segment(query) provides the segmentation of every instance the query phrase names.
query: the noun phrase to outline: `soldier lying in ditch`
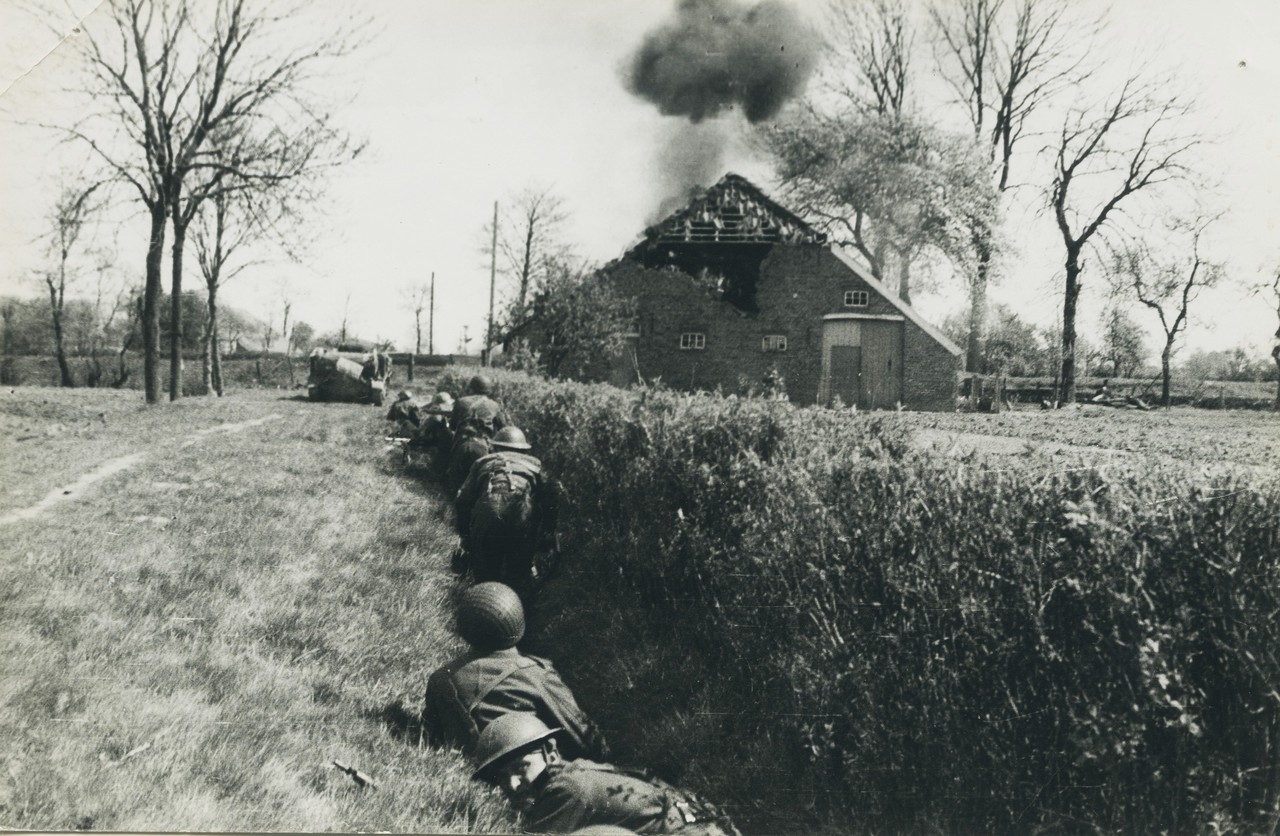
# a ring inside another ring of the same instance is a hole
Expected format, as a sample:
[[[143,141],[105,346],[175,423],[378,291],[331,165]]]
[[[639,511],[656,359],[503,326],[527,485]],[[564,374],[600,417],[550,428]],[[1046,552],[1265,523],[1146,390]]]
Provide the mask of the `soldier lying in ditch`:
[[[491,722],[481,734],[473,755],[474,777],[497,784],[520,813],[524,830],[537,833],[570,833],[586,828],[618,827],[637,834],[677,833],[687,836],[738,836],[738,832],[728,817],[712,805],[645,772],[572,757],[563,751],[558,739],[565,730],[550,726],[532,713],[510,713]]]
[[[488,724],[508,712],[528,712],[562,729],[565,749],[576,757],[604,758],[610,754],[603,735],[579,707],[573,695],[550,662],[539,657],[522,655],[515,647],[525,631],[524,609],[513,589],[498,583],[484,583],[471,587],[463,596],[457,611],[457,631],[470,646],[469,652],[436,670],[431,676],[426,689],[423,723],[432,744],[459,746],[469,751]]]
[[[535,555],[553,556],[557,553],[556,534],[559,489],[557,484],[545,478],[540,460],[527,453],[532,448],[519,428],[507,425],[490,440],[493,452],[476,460],[455,499],[457,530],[462,539],[462,560],[452,567],[459,572],[470,567],[477,581],[502,581],[524,592],[532,581],[548,576],[554,568],[551,558],[535,565]]]

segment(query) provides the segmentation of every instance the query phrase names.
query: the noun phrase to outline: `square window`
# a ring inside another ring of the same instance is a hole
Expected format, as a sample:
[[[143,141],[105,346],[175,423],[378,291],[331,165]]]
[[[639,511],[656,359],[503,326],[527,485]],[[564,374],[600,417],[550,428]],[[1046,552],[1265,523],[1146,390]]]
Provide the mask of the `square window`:
[[[849,307],[867,307],[869,302],[869,295],[868,291],[862,290],[850,290],[844,292],[844,306]]]
[[[705,348],[705,335],[701,333],[686,332],[681,334],[680,343],[681,350],[701,350]]]
[[[762,351],[767,352],[785,352],[787,349],[787,337],[784,335],[765,335],[762,339]]]

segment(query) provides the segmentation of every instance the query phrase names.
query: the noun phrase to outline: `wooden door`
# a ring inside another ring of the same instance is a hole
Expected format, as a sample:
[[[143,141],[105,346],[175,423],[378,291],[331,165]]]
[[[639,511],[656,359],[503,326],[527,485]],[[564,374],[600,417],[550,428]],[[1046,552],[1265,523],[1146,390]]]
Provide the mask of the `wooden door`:
[[[862,379],[857,404],[860,409],[892,409],[902,398],[902,324],[897,322],[876,321],[863,323],[861,338],[862,362]]]
[[[862,347],[857,345],[837,345],[829,346],[829,393],[832,400],[837,394],[845,406],[859,404],[859,397],[862,390]]]

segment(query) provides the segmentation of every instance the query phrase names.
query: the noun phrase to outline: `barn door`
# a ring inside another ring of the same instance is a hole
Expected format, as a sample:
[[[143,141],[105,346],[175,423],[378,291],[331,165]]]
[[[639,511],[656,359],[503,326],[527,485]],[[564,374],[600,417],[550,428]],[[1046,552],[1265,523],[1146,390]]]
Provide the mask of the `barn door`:
[[[877,321],[863,323],[861,338],[862,360],[862,384],[857,405],[864,409],[891,409],[902,399],[902,323]]]
[[[829,369],[830,393],[832,400],[837,395],[846,406],[859,404],[859,394],[862,389],[862,348],[857,345],[831,345],[829,349]]]

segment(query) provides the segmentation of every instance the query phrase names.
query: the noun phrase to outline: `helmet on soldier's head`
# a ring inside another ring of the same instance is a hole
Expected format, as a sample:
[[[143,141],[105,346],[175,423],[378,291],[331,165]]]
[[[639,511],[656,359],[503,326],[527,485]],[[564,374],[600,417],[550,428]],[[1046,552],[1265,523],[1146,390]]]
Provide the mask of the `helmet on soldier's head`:
[[[459,635],[476,649],[487,651],[506,649],[515,646],[523,636],[525,628],[524,610],[518,595],[507,585],[496,582],[484,582],[472,586],[463,594],[458,606],[457,621]]]
[[[426,411],[432,414],[448,414],[452,412],[454,405],[453,397],[447,392],[438,392],[432,399]]]
[[[411,400],[413,397],[413,393],[408,390],[401,390],[397,396],[397,402],[402,401]]]
[[[492,382],[487,376],[481,375],[476,375],[471,378],[467,388],[469,394],[484,395],[491,394],[493,386]]]
[[[505,426],[494,434],[490,442],[492,447],[513,450],[529,450],[532,446],[527,440],[522,430],[514,426]]]
[[[473,772],[473,778],[487,779],[486,771],[508,756],[521,750],[552,738],[556,734],[562,730],[558,727],[548,727],[535,713],[513,712],[501,715],[488,724],[479,736],[472,757],[476,765]]]

